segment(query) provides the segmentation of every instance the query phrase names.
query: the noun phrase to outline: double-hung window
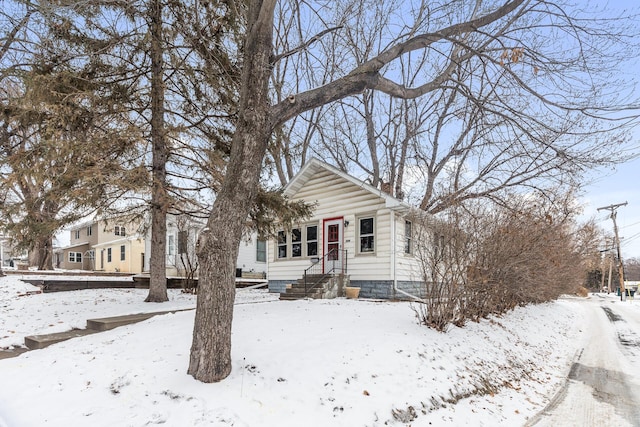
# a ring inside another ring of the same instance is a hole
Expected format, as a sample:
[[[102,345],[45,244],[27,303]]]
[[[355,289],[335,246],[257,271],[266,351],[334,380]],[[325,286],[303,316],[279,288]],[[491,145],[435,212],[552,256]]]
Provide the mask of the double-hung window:
[[[125,245],[121,245],[120,248],[120,260],[123,261],[125,260]]]
[[[306,241],[307,253],[306,255],[310,257],[318,255],[318,225],[310,225],[306,227]]]
[[[256,243],[256,261],[259,262],[266,262],[266,242],[267,241],[258,239]]]
[[[114,229],[114,234],[117,236],[126,236],[126,230],[124,226],[115,226]]]
[[[375,251],[375,226],[373,217],[359,218],[359,247],[360,253],[370,253]]]
[[[82,262],[82,253],[80,252],[69,252],[69,262],[76,263],[78,263]]]
[[[174,255],[175,253],[175,238],[173,234],[169,234],[171,235],[168,235],[167,245],[167,249],[168,255]]]
[[[302,256],[302,233],[300,228],[294,228],[291,232],[291,239],[292,243],[291,256],[294,258],[298,258]]]
[[[110,263],[112,262],[112,248],[107,248],[107,262]]]
[[[404,252],[407,254],[411,254],[413,250],[412,245],[413,241],[412,232],[412,224],[409,220],[405,221],[405,243]]]
[[[287,256],[287,234],[285,231],[281,230],[282,231],[278,231],[277,240],[277,248],[278,258],[286,258]]]

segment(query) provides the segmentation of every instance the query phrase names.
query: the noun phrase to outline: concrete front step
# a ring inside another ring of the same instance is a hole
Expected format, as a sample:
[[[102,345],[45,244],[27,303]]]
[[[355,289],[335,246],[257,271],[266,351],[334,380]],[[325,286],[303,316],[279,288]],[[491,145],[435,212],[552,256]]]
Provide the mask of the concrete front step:
[[[280,294],[280,300],[294,300],[306,298],[321,299],[323,295],[323,289],[321,288],[305,293],[304,289],[300,290],[295,290],[290,288],[285,292]]]
[[[317,299],[322,299],[322,295],[316,294],[310,294],[305,296],[304,294],[291,294],[283,293],[281,294],[280,295],[280,300],[298,300],[306,298]]]
[[[316,282],[312,283],[307,283],[306,289],[309,290],[313,288],[316,289],[322,289],[327,282]],[[305,285],[302,283],[303,284],[297,283],[293,283],[290,289],[305,291]]]

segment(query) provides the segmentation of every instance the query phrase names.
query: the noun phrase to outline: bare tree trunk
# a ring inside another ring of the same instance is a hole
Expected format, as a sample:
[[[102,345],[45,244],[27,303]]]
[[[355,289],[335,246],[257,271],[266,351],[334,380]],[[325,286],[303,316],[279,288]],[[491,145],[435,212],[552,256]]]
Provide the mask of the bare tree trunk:
[[[164,118],[164,99],[162,47],[162,6],[160,0],[152,0],[150,5],[151,33],[151,123],[152,157],[152,180],[151,225],[150,281],[149,292],[145,302],[163,302],[168,301],[166,281],[166,221],[168,206],[168,198],[166,186],[166,164],[168,156]]]
[[[39,237],[34,246],[29,256],[29,264],[38,268],[38,270],[53,270],[52,253],[52,246],[53,238],[50,236],[46,237]]]
[[[233,138],[231,156],[226,175],[209,217],[207,227],[201,234],[198,241],[198,254],[201,265],[194,330],[188,373],[198,380],[205,382],[215,382],[226,378],[231,371],[231,330],[235,292],[235,265],[244,226],[259,188],[259,179],[263,161],[273,126],[269,121],[268,83],[271,71],[269,60],[272,47],[273,11],[275,0],[252,0],[248,9],[248,27],[241,80],[240,101],[236,131]]]

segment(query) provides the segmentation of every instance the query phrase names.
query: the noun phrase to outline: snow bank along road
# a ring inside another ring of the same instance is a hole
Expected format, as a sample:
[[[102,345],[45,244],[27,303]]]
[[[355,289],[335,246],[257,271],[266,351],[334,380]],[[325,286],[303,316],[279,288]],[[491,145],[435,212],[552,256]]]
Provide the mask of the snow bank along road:
[[[584,342],[569,373],[566,383],[543,412],[530,421],[527,425],[539,427],[548,426],[610,426],[614,427],[633,426],[640,426],[640,376],[637,371],[640,366],[640,312],[635,306],[625,302],[616,301],[602,295],[594,294],[591,299],[583,301],[587,310]]]

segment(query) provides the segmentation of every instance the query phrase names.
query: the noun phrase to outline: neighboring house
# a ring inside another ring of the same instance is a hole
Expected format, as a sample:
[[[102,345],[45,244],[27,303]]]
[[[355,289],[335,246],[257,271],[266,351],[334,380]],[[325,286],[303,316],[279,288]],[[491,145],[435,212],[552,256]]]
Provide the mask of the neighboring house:
[[[281,230],[277,238],[269,241],[268,281],[270,291],[284,293],[288,285],[302,278],[307,270],[313,265],[317,273],[343,273],[352,287],[360,287],[360,296],[376,298],[403,298],[409,295],[424,296],[424,289],[420,264],[414,254],[416,225],[410,220],[415,211],[411,206],[370,185],[355,178],[320,160],[313,159],[304,165],[283,191],[292,201],[301,200],[316,204],[312,217],[303,223],[296,224],[291,231]]]
[[[204,225],[204,220],[200,220],[181,214],[167,214],[166,262],[166,273],[168,277],[185,277],[190,270],[194,268],[194,278],[198,275],[195,269],[198,265],[195,248],[198,236]],[[266,241],[258,239],[254,232],[248,238],[244,238],[240,244],[237,262],[236,275],[240,277],[256,279],[266,279],[267,267]],[[148,272],[151,247],[150,228],[145,239],[145,272]]]
[[[167,277],[184,277],[187,273],[193,269],[196,278],[197,258],[195,252],[195,246],[198,235],[203,226],[202,222],[186,215],[167,214],[166,249],[166,273]],[[151,240],[151,227],[148,227],[145,238],[145,267],[144,272],[148,274],[150,266]]]
[[[139,224],[125,219],[93,220],[80,224],[70,229],[70,245],[59,249],[54,256],[54,267],[71,270],[88,270],[110,272],[140,273],[144,270],[145,254],[144,238],[138,232]]]
[[[4,268],[5,267],[15,266],[16,263],[21,263],[28,262],[28,251],[24,250],[17,250],[15,246],[10,237],[4,235],[0,235],[0,262]]]
[[[239,277],[254,279],[266,279],[267,275],[267,241],[259,238],[256,232],[252,232],[249,237],[243,239],[240,244],[237,262],[236,276]]]

